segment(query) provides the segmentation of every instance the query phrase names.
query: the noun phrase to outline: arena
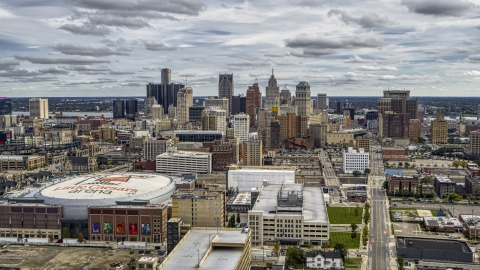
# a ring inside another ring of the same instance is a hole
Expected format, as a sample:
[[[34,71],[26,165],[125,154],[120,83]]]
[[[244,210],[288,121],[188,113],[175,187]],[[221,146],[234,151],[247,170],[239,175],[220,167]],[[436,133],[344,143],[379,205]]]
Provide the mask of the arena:
[[[171,178],[163,175],[153,174],[124,174],[120,175],[110,174],[91,174],[87,175],[75,176],[61,181],[57,181],[30,194],[30,196],[44,201],[45,204],[62,206],[63,219],[88,219],[88,207],[103,207],[114,206],[120,203],[124,205],[128,205],[128,201],[135,205],[135,201],[146,201],[151,204],[159,204],[169,199],[175,190],[175,183]]]

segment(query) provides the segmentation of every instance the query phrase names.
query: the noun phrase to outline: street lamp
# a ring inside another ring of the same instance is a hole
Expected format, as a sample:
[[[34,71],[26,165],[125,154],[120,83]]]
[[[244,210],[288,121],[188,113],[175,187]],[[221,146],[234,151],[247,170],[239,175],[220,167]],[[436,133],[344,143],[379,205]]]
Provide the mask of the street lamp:
[[[200,268],[200,262],[199,255],[199,251],[197,248],[197,256],[198,264],[198,268]]]

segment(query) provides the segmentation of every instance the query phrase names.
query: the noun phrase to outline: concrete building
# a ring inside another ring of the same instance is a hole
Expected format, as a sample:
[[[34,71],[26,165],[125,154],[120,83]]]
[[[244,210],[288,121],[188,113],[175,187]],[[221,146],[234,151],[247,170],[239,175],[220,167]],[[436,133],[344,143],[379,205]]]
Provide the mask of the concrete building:
[[[309,135],[313,136],[314,138],[314,146],[318,148],[322,148],[326,146],[327,141],[326,137],[328,126],[328,124],[316,124],[308,126],[310,127],[308,131]]]
[[[467,189],[468,193],[475,196],[479,196],[480,194],[480,180],[479,178],[475,178],[470,176],[466,176],[465,179],[465,188]]]
[[[116,119],[121,118],[125,118],[125,101],[119,98],[113,100],[113,118]]]
[[[238,189],[239,192],[251,192],[252,189],[257,188],[261,188],[265,180],[270,184],[295,184],[295,171],[290,167],[272,167],[275,169],[264,169],[267,167],[263,167],[262,169],[257,168],[253,169],[245,169],[247,168],[240,169],[236,166],[231,166],[228,171],[227,178],[227,188],[233,188]]]
[[[150,109],[151,118],[154,119],[162,119],[163,117],[164,111],[164,107],[163,109],[162,105],[156,104],[154,105],[152,105]]]
[[[49,109],[48,103],[48,99],[38,98],[33,98],[29,99],[29,110],[30,118],[47,119],[48,119],[49,115],[48,113]]]
[[[379,135],[383,138],[394,138],[405,139],[409,138],[409,114],[405,113],[395,113],[391,111],[387,111],[379,115],[379,125],[378,129],[379,131]]]
[[[473,155],[480,155],[480,131],[478,130],[470,132],[470,138],[469,153]]]
[[[356,140],[356,150],[359,151],[362,149],[366,152],[369,152],[370,150],[370,145],[371,139],[368,137],[358,137]]]
[[[326,141],[327,145],[332,146],[349,147],[353,147],[354,141],[354,133],[350,132],[330,132],[326,133]]]
[[[343,261],[340,252],[330,251],[326,251],[324,252],[308,252],[305,254],[306,260],[306,264],[307,268],[312,269],[343,269]]]
[[[211,153],[191,152],[177,151],[176,147],[169,147],[165,153],[161,154],[156,157],[156,171],[159,173],[169,174],[178,173],[187,173],[210,174],[212,171],[212,158]]]
[[[224,97],[219,97],[221,98],[211,96],[205,99],[204,100],[204,106],[205,108],[210,107],[214,107],[225,110],[228,114],[230,107],[229,102],[230,102],[228,98]]]
[[[144,140],[143,145],[143,158],[148,161],[156,161],[157,156],[166,152],[168,147],[172,147],[174,143],[172,139],[160,138],[156,139],[148,140]]]
[[[297,115],[294,113],[289,113],[286,115],[279,115],[277,118],[280,123],[280,142],[282,143],[286,140],[290,138],[303,137],[308,135],[308,116],[304,115]]]
[[[263,150],[262,143],[259,139],[254,141],[250,140],[242,143],[242,152],[241,150],[242,155],[243,165],[246,166],[263,166]]]
[[[234,138],[238,139],[241,141],[239,142],[244,142],[248,140],[249,138],[249,132],[250,116],[247,114],[240,113],[242,114],[234,115],[233,125],[234,127]]]
[[[383,98],[378,99],[378,113],[383,114],[387,112],[387,111],[391,111],[395,113],[405,113],[409,114],[408,119],[419,119],[418,114],[418,99],[410,99],[410,90],[385,90],[383,93]]]
[[[259,194],[254,205],[252,210],[248,211],[248,221],[249,229],[252,230],[252,244],[261,245],[278,242],[285,245],[314,244],[319,246],[327,242],[329,237],[329,222],[323,194],[323,190],[315,187],[305,187],[300,184],[272,184],[268,183],[259,189]]]
[[[421,125],[420,120],[416,119],[410,119],[409,122],[409,138],[412,139],[421,137],[421,130],[422,126]]]
[[[474,239],[474,241],[475,241],[480,238],[480,216],[476,215],[466,214],[460,214],[459,217],[460,222],[462,222],[465,226],[466,231],[467,231],[470,238]]]
[[[431,122],[431,127],[430,131],[431,135],[431,143],[436,144],[444,144],[448,143],[448,122],[444,119],[444,115],[440,114],[439,114],[436,119]]]
[[[444,196],[448,196],[451,193],[455,193],[455,189],[456,183],[450,180],[447,176],[441,175],[435,175],[434,184],[435,193],[436,193],[438,197],[443,198]]]
[[[396,247],[398,256],[411,260],[446,262],[455,262],[472,263],[474,259],[474,254],[467,244],[464,241],[431,239],[407,237],[396,237]]]
[[[323,110],[327,110],[329,107],[329,100],[326,93],[321,93],[317,94],[317,108]]]
[[[189,121],[189,108],[193,106],[193,90],[191,87],[188,87],[180,89],[177,95],[177,123],[179,126],[184,127]]]
[[[275,77],[272,68],[272,74],[270,78],[269,79],[267,88],[266,86],[266,91],[265,108],[268,110],[272,110],[272,107],[276,107],[280,106],[280,92],[279,88],[277,84],[277,81]]]
[[[389,187],[389,193],[397,195],[407,195],[419,194],[421,193],[420,186],[420,182],[417,176],[401,176],[395,175],[390,178]]]
[[[185,224],[189,224],[194,227],[219,227],[221,228],[226,226],[226,217],[225,213],[226,197],[225,191],[210,191],[206,189],[197,189],[193,190],[177,190],[172,196],[172,218],[180,218]]]
[[[353,171],[358,171],[362,174],[365,170],[365,169],[369,167],[369,154],[365,152],[361,148],[358,152],[351,147],[349,147],[347,152],[343,152],[343,169],[344,173],[353,173]]]
[[[219,74],[218,96],[219,99],[226,98],[228,99],[228,107],[224,108],[228,113],[229,117],[232,113],[231,109],[232,107],[232,96],[234,96],[234,85],[233,74]],[[206,103],[205,106],[207,106]]]
[[[296,86],[295,101],[295,105],[297,106],[298,110],[298,115],[301,116],[309,116],[313,113],[312,102],[311,97],[310,86],[307,81],[302,81]]]
[[[227,127],[226,116],[226,110],[222,109],[219,107],[206,107],[206,108],[202,113],[202,130],[213,130],[221,132],[225,134],[226,132]]]
[[[165,259],[157,268],[162,269],[188,270],[196,268],[206,270],[218,270],[219,268],[223,270],[246,270],[250,269],[251,253],[251,234],[249,229],[223,228],[218,230],[214,228],[192,228],[182,239],[172,251],[170,251]]]
[[[257,129],[258,139],[258,140],[262,142],[263,148],[265,150],[270,150],[271,148],[271,128],[269,127],[260,127]]]
[[[281,103],[282,104],[286,104],[290,99],[291,101],[291,92],[287,87],[285,84],[280,93]]]
[[[246,93],[246,112],[250,117],[250,127],[256,126],[256,113],[257,109],[261,108],[262,102],[262,95],[259,88],[258,83],[254,83],[253,86],[249,86]]]

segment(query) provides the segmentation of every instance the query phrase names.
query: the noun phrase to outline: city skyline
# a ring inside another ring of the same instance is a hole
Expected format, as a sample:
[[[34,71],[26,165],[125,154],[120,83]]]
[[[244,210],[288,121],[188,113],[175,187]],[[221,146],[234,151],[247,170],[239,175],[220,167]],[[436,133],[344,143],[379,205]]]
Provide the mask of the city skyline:
[[[193,88],[194,96],[218,96],[218,74],[234,74],[235,94],[244,94],[257,78],[263,97],[273,67],[279,88],[286,84],[293,93],[299,81],[307,81],[311,87],[311,97],[323,92],[330,96],[381,96],[382,91],[388,89],[409,89],[417,96],[480,96],[480,54],[475,45],[480,41],[480,18],[475,17],[480,8],[473,0],[450,1],[446,0],[353,1],[349,0],[335,1],[295,0],[250,2],[246,1],[225,1],[221,2],[193,0],[176,1],[126,0],[117,1],[101,0],[72,0],[52,3],[41,1],[0,3],[0,20],[4,26],[0,31],[0,96],[17,97],[140,96],[149,82],[160,83],[162,67],[171,69],[172,82],[186,84]]]

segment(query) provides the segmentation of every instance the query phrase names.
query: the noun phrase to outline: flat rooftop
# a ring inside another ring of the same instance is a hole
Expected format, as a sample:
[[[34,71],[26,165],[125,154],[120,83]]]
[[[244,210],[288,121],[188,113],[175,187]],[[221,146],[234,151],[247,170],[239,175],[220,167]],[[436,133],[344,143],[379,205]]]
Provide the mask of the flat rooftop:
[[[426,222],[428,226],[436,226],[455,227],[463,227],[463,225],[458,218],[438,217],[424,217],[424,221]]]
[[[452,183],[452,182],[447,176],[443,175],[435,175],[435,179],[442,183]]]
[[[160,269],[190,270],[197,267],[199,260],[203,261],[200,268],[210,270],[219,269],[220,265],[222,270],[235,269],[241,257],[244,247],[246,241],[249,236],[247,233],[243,233],[241,229],[233,230],[220,229],[217,235],[217,229],[201,229],[193,228],[182,240],[168,256],[162,264]],[[211,244],[213,247],[211,253],[206,254]]]
[[[414,238],[410,238],[406,237],[404,238],[398,237],[396,243],[397,247],[399,248],[422,249],[426,249],[442,251],[454,251],[459,252],[459,251],[467,253],[472,253],[471,249],[470,249],[466,243],[460,241],[454,240],[442,240],[434,239]]]

